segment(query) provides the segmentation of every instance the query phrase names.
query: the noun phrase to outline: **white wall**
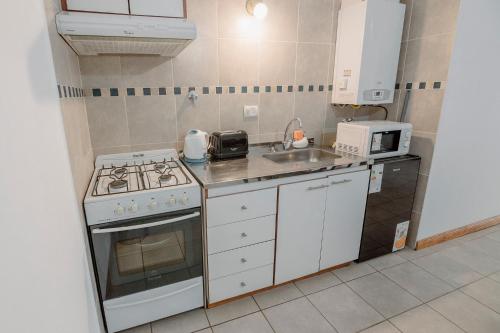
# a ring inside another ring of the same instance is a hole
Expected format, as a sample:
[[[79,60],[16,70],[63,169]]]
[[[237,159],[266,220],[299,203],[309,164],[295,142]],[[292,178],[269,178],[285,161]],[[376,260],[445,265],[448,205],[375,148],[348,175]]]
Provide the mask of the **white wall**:
[[[421,239],[484,219],[500,215],[500,95],[498,82],[500,77],[500,39],[498,35],[500,30],[500,21],[498,17],[500,10],[500,0],[462,0],[457,25],[456,38],[449,71],[448,85],[444,99],[432,166],[417,239]]]
[[[2,50],[0,65],[0,112],[2,117],[0,123],[0,154],[1,158],[0,179],[0,238],[0,307],[2,332],[99,332],[99,327],[96,313],[92,309],[94,303],[80,222],[76,196],[73,185],[62,119],[56,86],[56,82],[44,10],[42,0],[4,1],[0,17],[0,29],[2,33]]]

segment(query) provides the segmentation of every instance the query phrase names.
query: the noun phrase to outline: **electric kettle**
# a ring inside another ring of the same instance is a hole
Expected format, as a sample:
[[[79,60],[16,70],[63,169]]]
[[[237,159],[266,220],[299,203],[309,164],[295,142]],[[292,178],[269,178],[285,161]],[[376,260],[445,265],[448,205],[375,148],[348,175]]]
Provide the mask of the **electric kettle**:
[[[188,162],[194,162],[192,163],[200,162],[204,162],[207,157],[207,148],[209,135],[205,132],[200,130],[194,129],[190,129],[187,133],[184,140],[184,149],[183,151],[185,160]]]

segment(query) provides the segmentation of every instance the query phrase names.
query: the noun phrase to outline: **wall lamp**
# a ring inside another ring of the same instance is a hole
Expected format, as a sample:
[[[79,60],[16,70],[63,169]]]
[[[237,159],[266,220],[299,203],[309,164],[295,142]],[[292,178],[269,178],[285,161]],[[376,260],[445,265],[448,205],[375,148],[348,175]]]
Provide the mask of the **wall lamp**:
[[[257,18],[258,19],[264,19],[267,15],[268,11],[268,7],[267,6],[263,1],[264,0],[247,0],[246,5],[246,9],[249,14]]]

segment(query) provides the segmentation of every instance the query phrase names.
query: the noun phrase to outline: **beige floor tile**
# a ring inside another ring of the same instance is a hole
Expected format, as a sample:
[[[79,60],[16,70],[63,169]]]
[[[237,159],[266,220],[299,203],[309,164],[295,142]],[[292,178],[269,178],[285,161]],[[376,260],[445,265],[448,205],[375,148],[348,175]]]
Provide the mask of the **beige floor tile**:
[[[357,332],[384,320],[383,316],[378,313],[367,303],[346,285],[342,284],[308,296],[309,299],[314,305],[332,325],[336,328],[339,333],[350,332]]]
[[[392,317],[421,304],[421,301],[400,287],[395,283],[380,273],[375,273],[370,275],[348,282],[349,286],[374,308],[386,318]]]
[[[295,284],[305,295],[311,294],[328,288],[342,283],[342,281],[336,276],[329,272],[325,272],[325,273],[302,280],[296,281]]]
[[[486,278],[475,282],[462,288],[461,291],[477,300],[481,303],[500,313],[500,283],[488,278]]]
[[[259,308],[252,297],[246,297],[246,298],[238,300],[228,303],[206,310],[207,316],[211,325],[216,325],[233,319],[247,315],[254,312],[258,312]]]
[[[289,283],[282,286],[254,295],[255,300],[261,309],[263,309],[279,304],[298,298],[303,296],[299,289],[292,283]]]
[[[463,331],[454,324],[425,304],[416,308],[395,317],[390,320],[398,329],[405,333],[427,333],[431,332],[448,333],[459,333]]]
[[[277,333],[309,332],[322,333],[332,333],[336,332],[335,330],[312,304],[305,298],[302,298],[289,302],[264,310],[264,314],[269,321],[273,329]]]
[[[148,323],[148,324],[143,325],[132,328],[118,332],[121,333],[151,333],[151,324]]]
[[[396,265],[401,264],[407,261],[406,259],[402,257],[395,253],[391,253],[386,255],[375,258],[368,261],[366,263],[378,270],[382,270]]]
[[[333,273],[343,281],[345,282],[376,272],[376,270],[372,267],[366,263],[352,263],[350,266],[335,270]]]
[[[273,333],[273,331],[269,324],[260,311],[256,313],[252,314],[218,325],[212,327],[214,333]]]
[[[389,321],[385,321],[360,332],[361,333],[400,333],[400,331],[392,325]]]
[[[459,291],[454,292],[439,298],[427,304],[431,307],[463,329],[468,332],[487,333],[498,333],[500,330],[500,315],[492,310],[481,304],[468,295],[466,295]]]

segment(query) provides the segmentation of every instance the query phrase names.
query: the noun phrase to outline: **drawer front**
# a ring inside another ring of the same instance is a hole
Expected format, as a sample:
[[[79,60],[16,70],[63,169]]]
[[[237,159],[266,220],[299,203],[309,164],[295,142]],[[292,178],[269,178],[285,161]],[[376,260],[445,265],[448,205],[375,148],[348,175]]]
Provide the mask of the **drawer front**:
[[[222,278],[210,281],[209,284],[209,303],[217,302],[229,298],[267,287],[272,286],[273,282],[273,264],[261,267]]]
[[[271,216],[262,217],[254,219],[208,228],[208,254],[212,254],[246,246],[275,239],[275,215],[269,215]]]
[[[263,190],[248,192],[232,195],[207,199],[207,221],[208,227],[225,224],[233,222],[251,219],[264,216],[272,215],[276,213],[276,206],[277,188],[272,188]]]
[[[269,264],[273,264],[274,260],[274,240],[229,251],[219,253],[208,256],[209,274],[209,279],[211,280],[219,278]]]

